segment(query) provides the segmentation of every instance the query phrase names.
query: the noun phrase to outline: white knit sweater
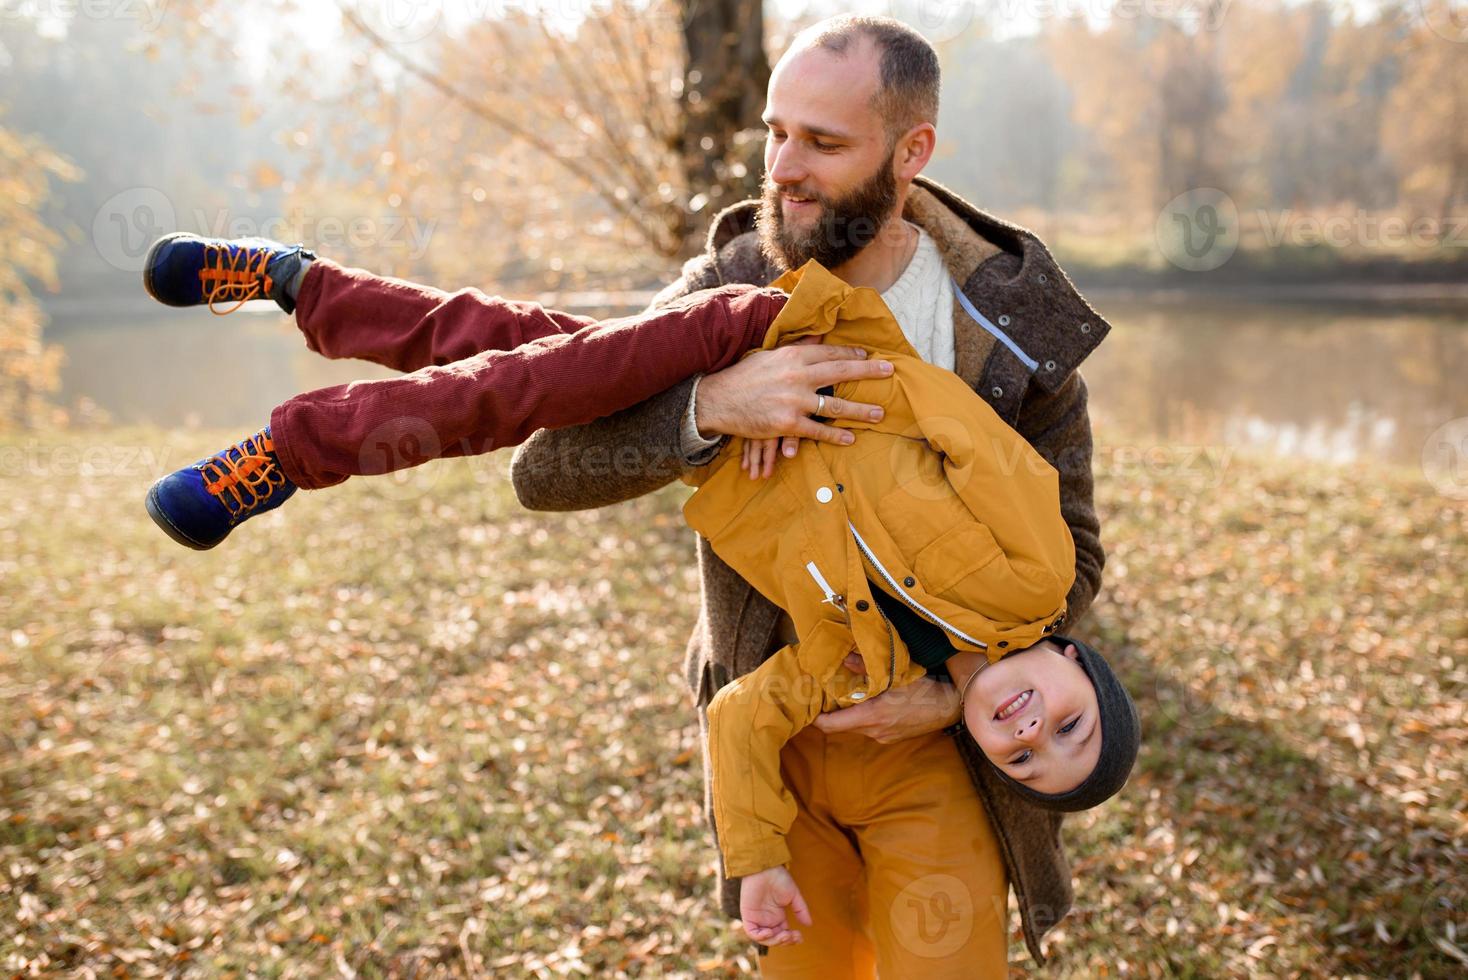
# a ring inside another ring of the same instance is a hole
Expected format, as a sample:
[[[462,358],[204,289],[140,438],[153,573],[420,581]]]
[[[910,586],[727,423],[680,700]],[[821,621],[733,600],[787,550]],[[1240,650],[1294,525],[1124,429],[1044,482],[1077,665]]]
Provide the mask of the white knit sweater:
[[[949,277],[936,244],[926,232],[918,228],[919,240],[914,255],[898,280],[881,295],[901,327],[908,340],[925,361],[952,371],[955,364],[955,349],[952,298]]]

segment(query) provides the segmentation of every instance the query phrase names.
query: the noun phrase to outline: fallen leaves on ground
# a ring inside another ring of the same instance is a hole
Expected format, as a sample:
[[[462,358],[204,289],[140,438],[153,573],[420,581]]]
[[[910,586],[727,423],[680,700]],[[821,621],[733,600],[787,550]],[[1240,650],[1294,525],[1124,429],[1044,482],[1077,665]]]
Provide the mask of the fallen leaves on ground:
[[[17,974],[272,976],[735,976],[753,970],[752,952],[710,897],[715,856],[703,820],[697,731],[680,671],[699,588],[678,486],[614,508],[565,515],[523,512],[507,483],[509,453],[435,463],[402,477],[363,480],[297,497],[205,554],[177,548],[146,520],[140,498],[151,480],[232,436],[125,429],[0,442],[0,794],[0,969]],[[1234,457],[1224,467],[1097,470],[1107,560],[1105,594],[1081,631],[1120,664],[1143,712],[1147,738],[1138,771],[1121,799],[1067,823],[1077,910],[1048,939],[1057,975],[1447,975],[1464,945],[1464,683],[1468,660],[1468,505],[1439,495],[1413,474]]]

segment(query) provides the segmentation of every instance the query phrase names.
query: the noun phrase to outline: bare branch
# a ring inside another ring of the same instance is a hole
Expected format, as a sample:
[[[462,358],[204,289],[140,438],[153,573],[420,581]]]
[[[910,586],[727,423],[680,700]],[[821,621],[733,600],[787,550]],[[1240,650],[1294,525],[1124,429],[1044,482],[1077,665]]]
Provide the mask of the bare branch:
[[[637,159],[627,148],[628,141],[612,132],[605,119],[598,117],[589,111],[595,104],[583,86],[579,70],[569,63],[565,56],[563,42],[553,37],[542,22],[540,27],[558,67],[570,86],[573,94],[587,116],[594,120],[605,140],[625,168],[623,176],[628,183],[646,190],[646,183],[649,173],[654,173],[657,168]],[[614,97],[592,72],[592,80],[603,100],[616,114],[619,122],[626,123]]]
[[[341,0],[335,0],[343,18],[376,49],[410,74],[480,117],[504,130],[513,137],[524,141],[589,187],[616,213],[632,222],[647,243],[662,252],[665,247],[655,225],[650,224],[634,201],[618,199],[616,191],[580,162],[582,158],[565,153],[548,141],[482,101],[466,94],[442,77],[406,57],[378,34]]]
[[[647,55],[652,48],[652,38],[646,35],[628,44],[614,28],[613,18],[597,18],[593,23],[603,33],[610,47],[616,49],[618,63],[627,67],[628,71],[639,75],[644,92],[642,120],[655,144],[666,149],[673,145],[669,138],[677,132],[676,119],[672,112],[675,107],[671,98],[666,94],[660,95],[655,85],[653,66]],[[636,53],[636,62],[628,52],[629,48]],[[634,17],[631,24],[637,25],[641,22]]]

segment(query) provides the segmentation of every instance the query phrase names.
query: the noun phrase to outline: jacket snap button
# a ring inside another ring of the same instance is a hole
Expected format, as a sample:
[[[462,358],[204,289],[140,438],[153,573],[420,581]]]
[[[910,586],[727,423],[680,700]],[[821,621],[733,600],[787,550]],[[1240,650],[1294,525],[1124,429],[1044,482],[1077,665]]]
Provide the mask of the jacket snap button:
[[[915,580],[912,576],[904,577],[904,585],[909,588],[915,586]]]
[[[869,603],[865,600],[858,600],[856,603],[856,609],[863,612],[869,610]]]
[[[1003,389],[999,386],[994,386],[991,391],[992,396],[997,399],[1003,397]]]
[[[1091,325],[1088,323],[1082,323],[1079,328],[1082,333],[1089,333],[1091,329]]]
[[[1007,648],[1009,644],[1007,641],[999,641],[997,645],[1002,649]]]
[[[1044,369],[1048,372],[1054,370],[1056,366],[1056,362],[1052,360],[1047,360],[1044,365]]]
[[[1006,314],[999,316],[998,321],[1001,326],[1008,326],[1010,322],[1010,317]]]
[[[866,696],[864,692],[857,691],[851,693],[850,696],[851,700],[856,701],[863,700]]]
[[[1041,284],[1045,284],[1048,280],[1045,274],[1042,273],[1038,275],[1038,282]]]
[[[833,498],[833,493],[831,488],[822,486],[816,492],[816,499],[821,503],[829,503]]]
[[[841,483],[837,483],[836,488],[837,492],[844,492],[844,487]]]

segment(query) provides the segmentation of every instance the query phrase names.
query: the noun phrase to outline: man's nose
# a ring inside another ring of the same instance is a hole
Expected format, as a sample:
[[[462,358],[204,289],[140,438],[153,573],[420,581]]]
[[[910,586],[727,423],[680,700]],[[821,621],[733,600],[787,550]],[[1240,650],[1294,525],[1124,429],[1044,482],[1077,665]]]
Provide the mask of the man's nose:
[[[799,153],[792,145],[792,141],[787,140],[776,148],[768,167],[770,178],[776,185],[788,185],[804,180],[807,175],[801,162]]]

